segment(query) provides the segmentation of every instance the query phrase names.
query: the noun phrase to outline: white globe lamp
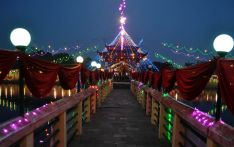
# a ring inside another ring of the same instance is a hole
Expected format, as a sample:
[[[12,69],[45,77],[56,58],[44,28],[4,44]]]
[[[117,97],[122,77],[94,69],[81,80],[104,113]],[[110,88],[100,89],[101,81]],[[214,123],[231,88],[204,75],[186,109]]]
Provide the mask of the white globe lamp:
[[[213,44],[213,46],[216,51],[219,55],[219,56],[224,57],[225,57],[226,54],[231,51],[234,45],[234,43],[233,39],[230,35],[224,34],[220,34],[222,35],[217,36],[214,41]]]
[[[96,66],[99,70],[101,68],[101,64],[99,63],[98,62]]]
[[[96,61],[92,61],[91,64],[92,67],[96,67],[97,63]]]
[[[26,29],[22,28],[17,28],[13,30],[10,35],[10,39],[13,45],[18,49],[24,52],[27,46],[30,44],[31,40],[31,36],[30,34]]]
[[[82,56],[78,56],[76,59],[77,63],[83,63],[84,60]]]

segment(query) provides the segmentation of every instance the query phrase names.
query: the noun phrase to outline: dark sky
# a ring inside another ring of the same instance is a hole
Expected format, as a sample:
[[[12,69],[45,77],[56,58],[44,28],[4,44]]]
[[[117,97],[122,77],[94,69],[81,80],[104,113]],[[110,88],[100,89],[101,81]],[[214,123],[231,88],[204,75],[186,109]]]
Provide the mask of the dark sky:
[[[9,36],[12,29],[16,27],[24,27],[28,29],[32,36],[32,45],[46,46],[50,44],[55,47],[60,47],[78,44],[83,45],[83,47],[96,44],[100,46],[104,46],[104,42],[110,43],[118,33],[119,19],[118,7],[121,0],[0,0],[0,48],[13,48],[9,40]],[[172,58],[181,62],[182,55],[177,56],[168,50],[162,47],[161,43],[164,41],[187,46],[212,50],[212,43],[215,36],[221,33],[228,33],[234,37],[234,0],[127,0],[127,6],[126,13],[127,19],[126,30],[132,37],[137,44],[142,37],[144,39],[143,48],[150,51],[157,49],[159,53]],[[185,58],[183,61],[190,60]]]

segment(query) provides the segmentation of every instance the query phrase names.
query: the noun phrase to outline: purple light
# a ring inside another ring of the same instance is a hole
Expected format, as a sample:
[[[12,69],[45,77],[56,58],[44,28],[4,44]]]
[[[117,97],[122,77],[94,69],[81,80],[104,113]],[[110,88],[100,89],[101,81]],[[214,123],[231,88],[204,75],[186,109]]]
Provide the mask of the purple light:
[[[23,120],[26,122],[28,122],[28,119],[26,118]]]
[[[19,121],[18,119],[18,123],[21,123],[22,122],[21,118]]]
[[[17,127],[14,123],[10,125],[12,127],[10,128],[17,129]]]
[[[37,114],[36,112],[32,112],[35,117]]]
[[[194,118],[200,123],[205,126],[209,127],[213,125],[214,124],[214,120],[210,118],[210,116],[206,113],[202,112],[195,108],[195,112],[194,110],[192,114],[193,118]]]
[[[41,143],[44,143],[44,141],[42,140],[38,141]]]
[[[4,134],[5,133],[8,133],[8,130],[7,129],[3,129]]]

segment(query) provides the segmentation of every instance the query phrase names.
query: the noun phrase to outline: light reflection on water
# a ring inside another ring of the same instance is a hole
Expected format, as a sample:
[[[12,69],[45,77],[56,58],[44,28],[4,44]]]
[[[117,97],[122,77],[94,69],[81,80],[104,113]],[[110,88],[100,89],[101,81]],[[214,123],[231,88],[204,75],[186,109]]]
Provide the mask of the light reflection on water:
[[[172,97],[176,100],[181,102],[194,108],[196,108],[200,110],[209,114],[210,115],[215,116],[216,105],[217,99],[217,92],[215,88],[206,88],[197,98],[191,101],[189,101],[182,99],[179,93],[178,89],[175,89],[170,92],[171,97]],[[222,102],[221,111],[221,119],[226,123],[234,127],[234,117],[230,111],[228,109],[224,102]]]
[[[4,85],[0,85],[0,98],[10,99],[12,98],[16,98],[18,95],[18,85],[16,84],[2,84]],[[54,86],[53,90],[49,93],[47,97],[49,97],[53,99],[62,98],[62,97],[71,96],[71,95],[76,93],[76,89],[68,90],[66,90],[62,89],[62,87],[58,85]],[[33,97],[31,92],[30,92],[26,86],[24,88],[24,93],[25,97]]]
[[[18,85],[16,84],[4,84],[0,85],[0,123],[4,122],[5,121],[16,117],[19,116],[19,110]],[[55,101],[64,97],[70,96],[76,93],[76,89],[68,90],[61,89],[63,88],[57,84],[56,86],[54,86],[50,93],[49,93],[47,97],[43,98],[37,98],[33,97],[31,93],[25,85],[24,90],[24,94],[26,99],[25,106],[25,112],[29,111],[43,105],[43,104],[47,103],[51,101]]]

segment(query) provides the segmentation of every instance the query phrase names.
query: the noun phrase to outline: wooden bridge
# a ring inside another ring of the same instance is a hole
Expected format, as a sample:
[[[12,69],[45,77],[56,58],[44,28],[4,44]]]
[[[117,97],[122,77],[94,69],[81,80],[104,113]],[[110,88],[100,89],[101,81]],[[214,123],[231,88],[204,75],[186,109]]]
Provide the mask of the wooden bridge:
[[[53,103],[47,104],[43,106],[25,114],[24,116],[18,117],[5,123],[0,125],[0,146],[25,147],[41,146],[45,147],[49,146],[54,147],[54,146],[63,147],[70,146],[99,147],[119,147],[144,147],[171,146],[175,147],[180,146],[196,146],[201,147],[232,146],[234,143],[234,128],[220,122],[215,122],[213,118],[195,109],[188,107],[169,97],[162,97],[161,93],[135,81],[131,81],[131,91],[128,89],[117,89],[121,86],[117,86],[113,91],[113,85],[112,80],[107,80],[99,86],[94,86],[75,95],[70,97],[64,98]]]

